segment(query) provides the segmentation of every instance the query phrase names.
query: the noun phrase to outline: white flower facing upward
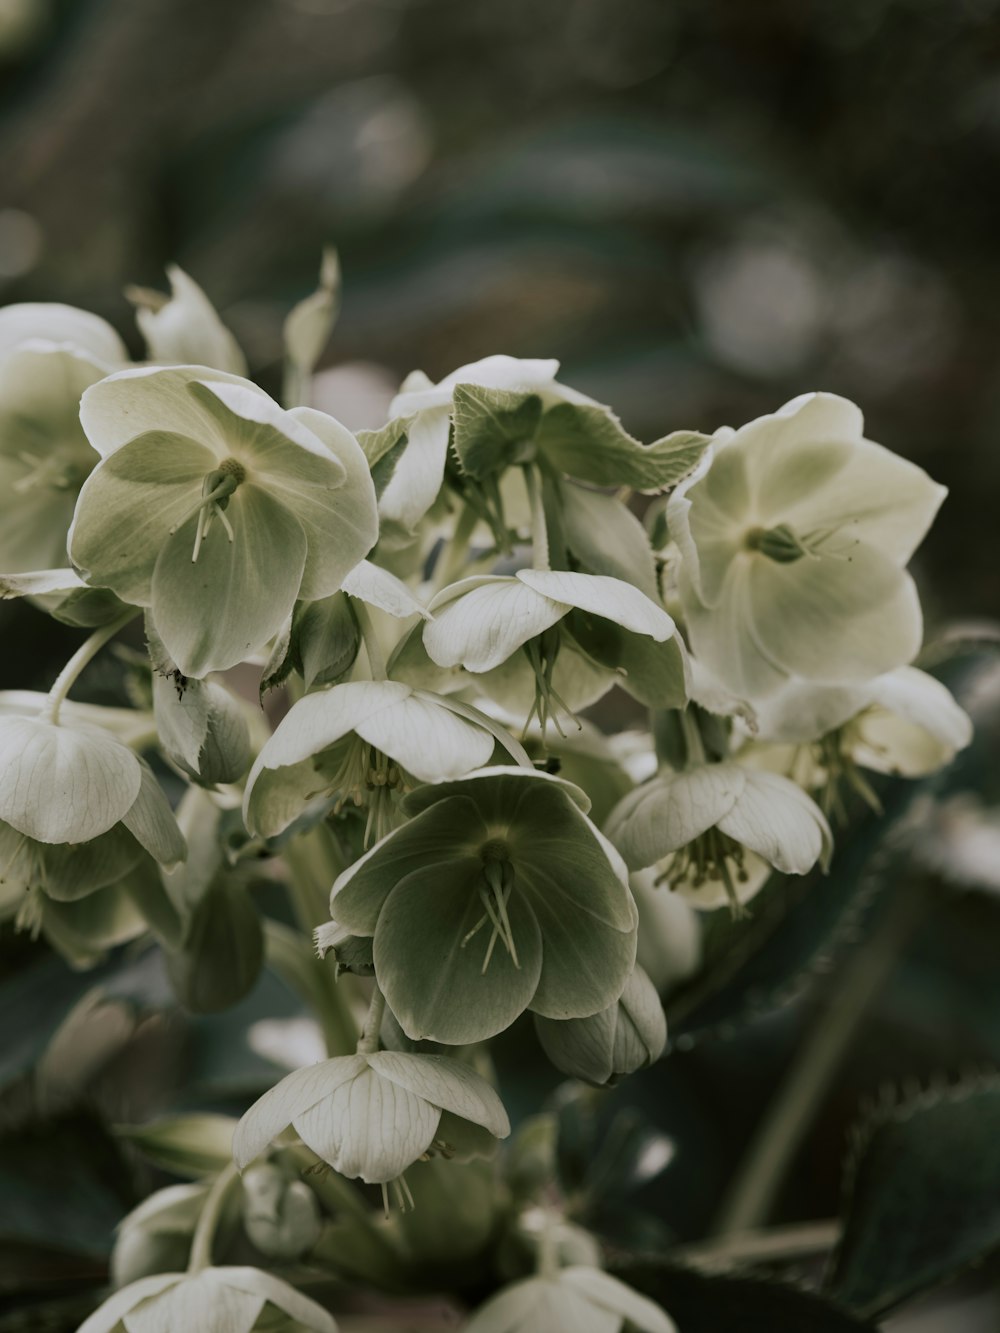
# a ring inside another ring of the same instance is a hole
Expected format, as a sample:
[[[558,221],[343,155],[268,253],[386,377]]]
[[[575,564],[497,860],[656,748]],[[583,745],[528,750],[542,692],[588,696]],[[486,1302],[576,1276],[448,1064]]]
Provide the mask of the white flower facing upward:
[[[596,1268],[575,1265],[513,1283],[504,1288],[477,1310],[466,1326],[466,1333],[620,1333],[624,1327],[644,1333],[676,1333],[676,1326],[660,1307],[625,1284]]]
[[[728,903],[736,915],[763,886],[773,868],[787,874],[805,874],[818,862],[825,868],[832,849],[832,837],[826,818],[811,798],[786,777],[730,761],[697,764],[680,772],[664,771],[623,798],[609,816],[606,832],[632,871],[658,866],[658,883],[666,883],[703,910],[713,910]]]
[[[511,1128],[501,1100],[491,1086],[472,1070],[453,1059],[431,1055],[359,1050],[356,1054],[338,1057],[292,1072],[256,1102],[241,1119],[233,1136],[233,1157],[241,1170],[267,1149],[268,1145],[290,1125],[316,1155],[343,1175],[382,1185],[397,1182],[397,1196],[402,1205],[409,1201],[402,1175],[405,1169],[434,1150],[446,1156],[476,1155],[494,1138],[507,1138]]]
[[[592,405],[595,401],[555,380],[560,366],[557,360],[529,360],[497,355],[458,368],[436,384],[419,370],[409,375],[389,407],[390,420],[407,420],[407,445],[380,500],[379,509],[382,518],[399,524],[405,530],[412,531],[432,505],[443,483],[455,389],[461,384],[540,396],[544,407],[563,402]]]
[[[287,1283],[269,1273],[253,1267],[218,1266],[187,1273],[160,1273],[144,1277],[116,1292],[78,1328],[77,1333],[182,1333],[250,1333],[266,1308],[281,1312],[295,1329],[304,1328],[316,1333],[337,1333],[338,1324],[327,1311]]]
[[[946,492],[921,469],[864,438],[862,413],[849,400],[818,392],[803,396],[735,431],[720,431],[700,465],[672,494],[667,510],[668,526],[681,554],[678,588],[694,650],[721,684],[751,702],[767,696],[793,676],[828,683],[858,683],[911,661],[921,643],[922,618],[915,586],[904,568],[926,532]]]

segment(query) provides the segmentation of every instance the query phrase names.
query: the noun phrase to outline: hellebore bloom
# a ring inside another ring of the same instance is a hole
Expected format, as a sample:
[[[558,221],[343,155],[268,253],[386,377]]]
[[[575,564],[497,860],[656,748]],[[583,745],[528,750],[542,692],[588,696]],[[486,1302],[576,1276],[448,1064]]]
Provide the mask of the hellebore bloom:
[[[484,576],[465,579],[443,590],[428,606],[433,617],[423,628],[423,644],[431,660],[441,668],[461,666],[474,673],[487,673],[505,663],[519,648],[524,648],[535,677],[535,709],[544,728],[553,702],[568,712],[570,708],[556,691],[553,674],[559,655],[561,630],[558,623],[575,611],[588,616],[660,644],[672,638],[676,625],[664,609],[631,584],[617,578],[563,571],[525,569],[512,576]]]
[[[137,324],[145,340],[150,360],[160,365],[195,364],[238,375],[247,375],[246,360],[233,335],[224,325],[210,300],[200,286],[177,265],[168,265],[166,271],[171,290],[169,297],[158,292],[130,287],[126,293],[135,307]]]
[[[79,1328],[76,1333],[167,1333],[176,1330],[191,1333],[250,1333],[267,1306],[285,1315],[295,1328],[303,1327],[315,1333],[337,1333],[337,1323],[327,1311],[293,1287],[268,1272],[252,1267],[218,1266],[185,1273],[160,1273],[143,1277],[114,1293]]]
[[[185,857],[185,844],[168,803],[150,769],[128,747],[99,728],[82,722],[52,722],[43,716],[0,715],[0,881],[13,881],[27,888],[42,888],[52,899],[69,902],[119,880],[140,861],[144,849],[163,865],[172,865]]]
[[[674,1323],[659,1306],[618,1280],[596,1268],[572,1265],[558,1270],[550,1276],[541,1275],[516,1282],[502,1289],[477,1310],[466,1325],[466,1333],[620,1333],[625,1326],[643,1333],[677,1333]]]
[[[396,807],[403,792],[418,783],[459,777],[489,763],[495,745],[491,733],[454,713],[432,695],[396,681],[355,681],[306,696],[295,703],[263,747],[249,774],[244,801],[244,818],[249,830],[267,838],[278,835],[320,794],[369,808],[369,829],[384,837],[396,821]]]
[[[722,685],[753,702],[777,690],[790,676],[828,683],[857,683],[910,661],[920,646],[922,622],[917,590],[904,568],[927,530],[946,492],[920,468],[863,437],[863,416],[852,403],[829,393],[805,395],[733,432],[720,432],[698,468],[672,493],[667,510],[668,526],[681,554],[678,588],[694,651]]]
[[[655,865],[661,871],[658,882],[666,882],[700,908],[711,910],[729,903],[735,914],[763,885],[773,868],[785,873],[804,874],[818,862],[825,866],[832,849],[832,836],[825,817],[810,797],[786,777],[729,761],[699,764],[679,772],[664,771],[623,798],[609,816],[606,832],[633,872]]]
[[[251,383],[202,367],[125,370],[88,389],[81,404],[81,422],[102,459],[82,490],[69,539],[70,556],[91,584],[109,587],[128,603],[150,607],[156,630],[182,675],[198,677],[233,665],[259,649],[280,630],[298,597],[309,601],[333,594],[376,541],[377,523],[374,488],[364,455],[351,433],[324,413],[303,407],[287,412]]]
[[[338,924],[357,935],[372,936],[376,978],[405,1034],[455,1044],[484,1040],[507,1028],[526,1008],[551,1019],[585,1017],[616,1001],[635,963],[637,914],[624,867],[616,851],[585,816],[590,802],[579,789],[550,775],[523,768],[489,768],[457,781],[424,786],[405,797],[401,807],[414,817],[379,843],[334,882],[330,914]]]
[[[498,354],[457,369],[435,385],[420,370],[410,374],[389,407],[390,420],[407,420],[407,444],[380,499],[378,509],[383,518],[397,523],[411,532],[434,502],[443,482],[456,386],[471,385],[515,393],[539,395],[544,406],[564,402],[593,405],[593,400],[555,381],[560,362],[553,360],[524,360]]]
[[[128,362],[128,353],[115,331],[96,315],[59,304],[22,304],[0,309],[0,572],[19,573],[66,564],[66,538],[80,487],[98,460],[79,422],[79,398],[85,389]]]
[[[292,1072],[262,1097],[242,1117],[233,1136],[233,1156],[240,1171],[263,1152],[277,1135],[290,1125],[309,1148],[341,1174],[384,1185],[399,1178],[407,1167],[434,1149],[448,1156],[468,1140],[468,1123],[486,1130],[494,1138],[506,1138],[511,1128],[500,1098],[488,1083],[468,1067],[448,1057],[385,1051],[359,1052],[353,1055],[337,1057]]]

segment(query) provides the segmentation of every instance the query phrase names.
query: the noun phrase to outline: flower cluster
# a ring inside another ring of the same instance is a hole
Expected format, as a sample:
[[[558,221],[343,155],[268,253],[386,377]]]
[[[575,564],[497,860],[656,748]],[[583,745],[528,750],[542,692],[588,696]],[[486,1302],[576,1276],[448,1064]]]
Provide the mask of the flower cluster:
[[[912,665],[923,640],[920,602],[907,566],[945,494],[920,468],[865,438],[860,410],[836,395],[811,393],[737,430],[678,431],[643,445],[602,405],[560,381],[558,362],[491,356],[433,381],[419,371],[406,378],[384,424],[357,436],[308,402],[310,377],[337,312],[337,263],[327,255],[318,291],[289,315],[281,402],[248,378],[244,354],[197,284],[173,268],[170,296],[133,292],[149,360],[130,366],[123,343],[101,319],[61,306],[16,306],[0,313],[0,592],[92,632],[45,695],[0,695],[0,908],[81,965],[142,934],[159,942],[180,1001],[196,1011],[223,1008],[246,994],[266,959],[315,1009],[328,1058],[293,1069],[248,1109],[232,1137],[248,1239],[274,1260],[321,1254],[345,1197],[368,1210],[347,1177],[412,1203],[406,1171],[485,1156],[511,1131],[484,1045],[532,1012],[521,1032],[563,1073],[603,1087],[661,1058],[668,1037],[660,992],[698,965],[690,908],[741,914],[769,878],[826,869],[855,795],[878,804],[870,773],[920,776],[947,762],[970,739],[969,721],[942,684]],[[152,1272],[119,1256],[122,1287],[83,1329],[335,1327],[323,1309],[265,1271],[210,1262],[237,1180],[233,1168],[131,1217],[128,1255],[147,1255],[144,1227],[192,1240],[188,1271]],[[473,1317],[469,1330],[673,1328],[664,1312],[588,1262],[559,1261],[550,1248],[537,1274],[503,1289]],[[91,657],[140,616],[149,653],[121,651],[126,711],[67,699]],[[605,739],[578,715],[618,688],[649,721],[645,731]],[[252,665],[262,690],[286,689],[273,732],[226,671]],[[300,930],[260,912],[252,891],[261,874],[286,883]],[[155,774],[169,771],[188,789],[175,814]]]

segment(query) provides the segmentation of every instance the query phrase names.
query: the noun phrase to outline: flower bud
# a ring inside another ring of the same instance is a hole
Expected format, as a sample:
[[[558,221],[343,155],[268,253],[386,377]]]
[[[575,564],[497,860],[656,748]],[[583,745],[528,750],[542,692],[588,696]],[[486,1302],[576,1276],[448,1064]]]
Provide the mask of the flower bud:
[[[316,1197],[304,1181],[289,1177],[278,1165],[262,1162],[246,1170],[242,1177],[243,1197],[243,1223],[247,1236],[259,1250],[270,1258],[297,1260],[313,1247],[321,1232],[320,1210]]]
[[[535,1023],[540,1042],[552,1063],[564,1073],[598,1086],[616,1083],[623,1077],[654,1062],[662,1054],[666,1041],[666,1020],[656,991],[643,969],[637,966],[631,974],[619,999],[605,1009],[589,1017],[565,1020],[554,1020],[536,1016]]]
[[[115,1288],[123,1287],[148,1274],[181,1269],[186,1265],[195,1224],[208,1192],[208,1186],[200,1183],[175,1185],[156,1191],[119,1223],[110,1262],[111,1277]]]

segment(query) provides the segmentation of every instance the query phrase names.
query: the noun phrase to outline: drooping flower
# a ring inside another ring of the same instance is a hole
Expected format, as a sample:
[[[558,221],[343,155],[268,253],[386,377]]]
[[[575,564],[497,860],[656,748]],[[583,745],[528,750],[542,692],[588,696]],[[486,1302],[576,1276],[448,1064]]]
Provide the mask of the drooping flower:
[[[432,695],[396,681],[354,681],[306,696],[294,704],[262,749],[251,770],[246,787],[243,813],[249,830],[269,838],[280,833],[319,796],[368,808],[370,831],[381,837],[393,827],[401,795],[417,783],[456,778],[488,764],[494,748],[493,736],[481,726],[457,715]]]
[[[478,1126],[494,1138],[506,1138],[511,1128],[501,1101],[491,1086],[467,1066],[447,1057],[387,1051],[360,1052],[335,1058],[291,1072],[245,1113],[233,1136],[233,1157],[241,1170],[262,1153],[276,1136],[290,1125],[309,1148],[341,1174],[384,1185],[398,1180],[409,1165],[433,1151],[452,1156],[469,1138],[469,1126]]]
[[[592,638],[588,618],[625,631],[624,638],[638,636],[659,645],[673,639],[676,625],[664,609],[631,584],[617,578],[566,571],[525,569],[512,576],[483,576],[465,579],[445,589],[428,606],[433,618],[423,627],[423,644],[432,661],[442,668],[461,666],[474,673],[488,673],[500,667],[523,647],[536,683],[534,708],[543,726],[556,707],[571,712],[571,708],[556,690],[554,674],[564,637],[568,647],[579,652],[572,630]],[[606,689],[613,681],[612,668],[629,659],[617,644],[594,670],[608,669]],[[684,682],[683,652],[678,646],[678,670],[681,690]]]
[[[752,702],[773,692],[792,676],[827,683],[857,683],[911,661],[920,644],[922,623],[917,591],[905,568],[946,494],[922,469],[864,438],[862,414],[852,403],[829,393],[805,395],[736,431],[720,432],[697,469],[676,488],[667,507],[669,529],[681,552],[679,590],[693,649],[722,685]]]
[[[791,874],[804,874],[818,862],[825,865],[832,848],[832,835],[821,809],[794,783],[778,774],[751,768],[730,760],[717,763],[700,763],[679,772],[663,771],[621,800],[609,817],[605,830],[633,872],[655,865],[660,872],[658,881],[685,895],[695,906],[709,910],[729,904],[736,913],[761,888],[773,869]]]
[[[619,1333],[625,1328],[638,1330],[642,1333],[677,1333],[674,1323],[659,1306],[618,1280],[596,1268],[571,1266],[558,1270],[550,1276],[539,1275],[516,1282],[500,1290],[475,1312],[466,1327],[467,1333]]]
[[[79,489],[98,460],[81,427],[79,419],[79,398],[86,388],[129,362],[127,351],[110,324],[87,312],[58,304],[22,304],[0,309],[0,572],[14,574],[66,565],[66,539]]]
[[[586,817],[589,801],[579,789],[550,775],[523,768],[490,768],[456,781],[423,786],[404,798],[402,809],[413,817],[337,878],[331,897],[331,917],[355,935],[372,936],[376,978],[406,1035],[454,1044],[483,1040],[507,1028],[525,1008],[551,1018],[585,1017],[606,1007],[619,997],[635,960],[637,914],[623,863],[614,849]]]
[[[222,373],[191,366],[124,371],[101,381],[84,394],[80,420],[102,459],[81,492],[69,541],[71,558],[91,583],[112,588],[124,601],[150,608],[157,632],[183,675],[198,677],[236,664],[260,648],[283,626],[297,598],[312,600],[332,594],[373,545],[378,532],[374,490],[365,457],[350,432],[325,414],[305,407],[286,412],[252,383]]]
[[[213,1266],[194,1272],[160,1273],[143,1277],[114,1293],[79,1328],[77,1333],[166,1333],[175,1330],[193,1333],[250,1333],[265,1310],[285,1315],[290,1327],[310,1329],[315,1333],[337,1333],[337,1322],[320,1305],[272,1274],[253,1267]]]

